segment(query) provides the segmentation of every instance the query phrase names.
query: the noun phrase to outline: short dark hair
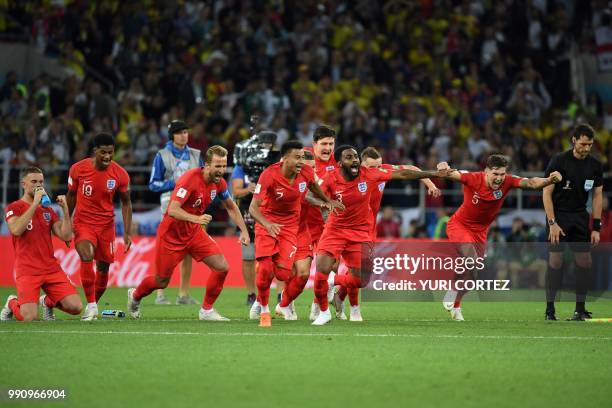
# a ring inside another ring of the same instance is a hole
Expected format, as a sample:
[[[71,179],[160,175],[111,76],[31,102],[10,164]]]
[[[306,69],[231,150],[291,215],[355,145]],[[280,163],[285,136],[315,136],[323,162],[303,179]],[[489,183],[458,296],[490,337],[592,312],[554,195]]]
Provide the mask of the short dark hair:
[[[574,137],[579,140],[581,136],[584,136],[591,140],[593,139],[595,135],[595,131],[594,130],[589,124],[585,123],[582,123],[578,125],[573,129],[572,137]]]
[[[508,167],[509,163],[509,161],[507,157],[503,155],[499,154],[493,154],[488,157],[486,161],[486,167],[492,169],[490,168],[495,168]]]
[[[313,152],[309,150],[304,150],[304,156],[305,160],[315,160]]]
[[[362,161],[368,158],[377,159],[381,158],[382,157],[380,153],[376,148],[372,147],[366,147],[361,153],[361,159]]]
[[[331,127],[327,125],[319,125],[315,130],[313,136],[314,143],[321,139],[329,137],[336,138],[336,131]]]
[[[281,145],[280,152],[281,156],[283,157],[289,152],[292,150],[296,150],[303,149],[303,145],[300,141],[296,140],[288,140]]]
[[[29,166],[31,167],[27,167],[21,171],[21,179],[25,178],[28,175],[33,173],[42,174],[43,174],[42,168],[41,170],[40,168],[33,166]]]
[[[97,148],[101,146],[111,146],[109,145],[115,146],[115,142],[114,138],[111,134],[103,132],[96,135],[93,140],[93,145]]]
[[[343,151],[350,149],[356,150],[354,146],[350,145],[342,145],[337,148],[336,149],[334,153],[334,158],[338,163],[341,159],[341,158]]]

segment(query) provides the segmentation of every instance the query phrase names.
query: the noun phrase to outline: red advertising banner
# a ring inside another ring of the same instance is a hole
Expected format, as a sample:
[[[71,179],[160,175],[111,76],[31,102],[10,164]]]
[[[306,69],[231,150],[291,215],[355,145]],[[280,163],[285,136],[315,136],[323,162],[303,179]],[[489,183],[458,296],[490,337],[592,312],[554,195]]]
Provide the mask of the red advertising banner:
[[[109,286],[122,287],[135,287],[147,275],[153,273],[155,254],[155,237],[134,237],[131,249],[124,255],[123,237],[117,237],[115,244],[116,251],[115,260],[110,269]],[[242,259],[240,246],[237,237],[216,237],[215,239],[222,250],[230,266],[229,274],[225,282],[225,286],[234,287],[244,287],[241,270]],[[80,286],[80,259],[74,247],[67,248],[64,242],[54,237],[55,255],[58,259],[62,268],[75,286]],[[0,236],[0,286],[14,286],[14,254],[11,236]],[[201,262],[194,262],[191,280],[191,285],[195,287],[204,287],[210,270]],[[178,286],[180,278],[180,272],[177,268],[170,282],[170,286]]]

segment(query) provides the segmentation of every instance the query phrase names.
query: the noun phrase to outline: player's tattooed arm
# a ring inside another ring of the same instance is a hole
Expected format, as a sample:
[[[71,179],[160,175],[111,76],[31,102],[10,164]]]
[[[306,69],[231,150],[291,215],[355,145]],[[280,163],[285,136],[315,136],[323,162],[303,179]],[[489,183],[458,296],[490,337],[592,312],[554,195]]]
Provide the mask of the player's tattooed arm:
[[[446,179],[459,182],[460,180],[461,182],[461,174],[458,170],[454,169],[451,169],[448,163],[446,162],[441,162],[436,165],[437,170],[445,170],[449,171],[448,175],[444,177]]]
[[[66,242],[72,240],[72,227],[70,217],[68,213],[68,208],[65,195],[61,195],[56,198],[57,203],[61,206],[63,214],[63,218],[59,221],[55,222],[52,227],[53,232],[57,237]]]
[[[441,196],[441,192],[435,184],[429,178],[425,178],[420,180],[427,189],[427,194],[433,196],[433,197],[437,197]],[[401,167],[402,169],[406,169],[420,171],[422,170],[416,166],[410,165],[402,165]]]
[[[130,190],[124,192],[120,192],[120,198],[122,214],[124,226],[124,253],[130,249],[132,243],[131,238],[132,214],[132,206],[130,194]]]
[[[248,230],[245,222],[243,218],[240,210],[234,201],[230,198],[222,200],[222,205],[227,212],[231,220],[237,225],[241,232],[240,235],[239,240],[241,244],[246,246],[250,243],[250,239]]]
[[[562,180],[562,176],[559,172],[555,171],[550,174],[549,177],[543,178],[539,177],[527,178],[521,180],[519,184],[519,188],[524,189],[531,189],[535,190],[538,189],[542,189],[550,185],[558,183]]]
[[[391,178],[397,180],[410,180],[430,178],[446,178],[457,170],[451,169],[439,169],[435,171],[419,171],[408,169],[401,170],[392,171]]]
[[[249,212],[254,219],[261,225],[265,228],[272,237],[276,237],[280,230],[283,225],[270,222],[262,213],[260,209],[260,206],[263,200],[260,198],[253,198],[249,207]]]

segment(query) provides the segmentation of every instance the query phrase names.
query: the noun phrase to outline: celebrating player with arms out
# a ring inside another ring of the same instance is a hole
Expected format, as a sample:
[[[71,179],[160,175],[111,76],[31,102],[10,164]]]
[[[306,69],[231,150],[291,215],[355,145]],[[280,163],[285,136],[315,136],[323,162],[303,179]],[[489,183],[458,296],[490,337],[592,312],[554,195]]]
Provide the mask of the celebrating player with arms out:
[[[131,227],[132,209],[129,187],[130,179],[128,173],[118,164],[112,160],[115,144],[112,134],[100,133],[94,137],[94,157],[84,159],[72,165],[69,172],[67,200],[69,209],[74,218],[75,246],[81,260],[81,281],[87,302],[86,309],[81,319],[88,322],[97,318],[98,311],[97,303],[106,289],[110,264],[114,262],[114,251],[115,231],[113,197],[119,191],[124,227],[124,252],[128,251],[131,245],[130,231]],[[93,270],[93,260],[96,260],[96,275]]]
[[[336,317],[342,320],[346,319],[344,312],[344,301],[348,293],[350,307],[349,321],[359,322],[363,320],[359,306],[359,288],[348,288],[340,287],[334,297],[334,306],[336,310]],[[382,155],[373,147],[367,147],[361,153],[361,165],[366,168],[380,168],[390,171],[402,169],[407,169],[421,171],[418,167],[410,165],[400,165],[382,164]],[[376,220],[380,207],[386,182],[379,182],[376,188],[371,191],[370,205],[372,221],[371,238],[374,243],[377,237]],[[439,197],[442,193],[430,179],[420,179],[427,189],[427,193],[434,197]]]
[[[13,316],[16,320],[31,321],[38,317],[38,302],[43,307],[43,320],[54,320],[53,308],[56,307],[69,314],[78,315],[82,310],[82,304],[77,292],[66,276],[54,254],[51,233],[66,241],[72,238],[72,229],[65,196],[58,196],[57,201],[62,208],[64,218],[60,221],[53,209],[43,207],[40,203],[45,192],[43,187],[44,181],[43,171],[35,167],[30,167],[23,170],[21,182],[24,193],[21,199],[8,205],[5,216],[9,231],[12,235],[16,261],[15,265],[17,296],[11,294],[0,314],[0,320],[10,320]],[[41,287],[46,294],[39,298]]]
[[[481,244],[461,246],[460,251],[467,257],[474,257],[483,250],[482,246],[486,243],[488,228],[496,217],[509,191],[514,188],[527,189],[542,189],[547,186],[561,181],[562,177],[559,172],[552,172],[548,178],[524,178],[507,174],[508,161],[506,157],[501,155],[492,155],[487,158],[485,171],[481,172],[473,172],[453,171],[445,178],[463,183],[464,200],[462,204],[449,221],[447,225],[447,234],[450,242],[461,243]],[[449,291],[445,296],[444,307],[449,310],[453,320],[460,321],[464,320],[461,309],[461,299],[466,292]],[[446,162],[438,163],[438,169],[450,169]],[[466,272],[467,279],[470,273]]]
[[[316,197],[328,204],[328,209],[343,208],[341,204],[330,200],[324,195],[316,182],[313,168],[304,165],[304,152],[302,144],[297,141],[287,141],[281,148],[282,161],[265,169],[259,178],[249,210],[257,223],[255,227],[256,242],[255,247],[257,263],[256,280],[258,291],[258,298],[255,305],[261,305],[260,326],[269,327],[272,323],[268,304],[270,285],[274,276],[287,284],[284,296],[289,304],[304,288],[297,282],[293,285],[291,281],[298,278],[291,272],[298,243],[297,233],[299,228],[300,212],[302,200],[309,189]],[[291,314],[287,307],[280,307],[282,313],[287,316]]]
[[[335,198],[346,206],[346,211],[330,214],[317,248],[317,267],[314,290],[321,310],[313,325],[324,325],[332,319],[328,306],[328,285],[340,285],[346,288],[360,288],[368,282],[361,280],[361,261],[363,244],[371,244],[372,215],[369,203],[373,189],[377,188],[379,182],[394,179],[408,180],[447,176],[450,170],[426,171],[418,171],[407,169],[392,171],[374,168],[366,168],[361,166],[359,154],[352,146],[340,146],[335,153],[335,159],[340,162],[341,166],[324,177],[321,187],[323,192]],[[330,274],[335,263],[341,256],[351,272],[345,275],[337,276]]]
[[[218,321],[230,321],[212,308],[221,291],[229,268],[227,262],[218,245],[203,229],[211,220],[211,216],[203,212],[218,194],[224,207],[232,220],[240,229],[240,241],[242,245],[248,245],[250,241],[247,229],[239,209],[232,199],[228,191],[226,182],[223,178],[227,165],[227,149],[216,145],[209,148],[205,155],[205,167],[187,170],[177,181],[166,213],[158,229],[156,244],[155,273],[145,278],[137,288],[128,290],[128,311],[133,318],[140,318],[140,300],[155,290],[167,287],[175,267],[189,253],[195,261],[205,263],[211,270],[206,286],[206,290],[199,316],[199,320]]]

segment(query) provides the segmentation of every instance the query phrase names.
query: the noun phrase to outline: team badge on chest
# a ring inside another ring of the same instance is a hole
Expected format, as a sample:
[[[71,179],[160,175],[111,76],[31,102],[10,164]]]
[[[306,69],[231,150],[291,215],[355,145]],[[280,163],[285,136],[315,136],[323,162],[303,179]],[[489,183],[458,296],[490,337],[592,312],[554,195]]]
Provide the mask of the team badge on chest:
[[[108,179],[107,182],[107,189],[109,190],[113,190],[115,188],[116,184],[116,180],[112,179]]]
[[[306,190],[307,184],[306,182],[300,182],[298,186],[300,194],[301,193],[302,193]]]
[[[497,199],[501,199],[503,195],[503,192],[500,190],[494,190],[493,193],[494,198]]]
[[[51,220],[51,214],[47,212],[44,212],[43,214],[43,218],[46,222],[50,222]]]
[[[217,194],[217,193],[216,189],[210,191],[210,199],[213,200],[214,200]]]
[[[362,182],[358,183],[358,191],[362,193],[365,193],[367,190],[367,183],[365,182]]]

